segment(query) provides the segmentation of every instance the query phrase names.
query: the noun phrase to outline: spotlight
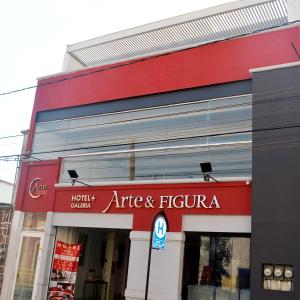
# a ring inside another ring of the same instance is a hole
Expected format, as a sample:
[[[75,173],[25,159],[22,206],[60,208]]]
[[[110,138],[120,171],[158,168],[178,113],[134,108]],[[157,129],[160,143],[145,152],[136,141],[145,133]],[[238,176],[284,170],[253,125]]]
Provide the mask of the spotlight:
[[[75,179],[77,179],[79,177],[76,171],[77,170],[67,170],[69,174],[70,178]]]
[[[205,163],[200,163],[201,170],[203,174],[204,178],[204,181],[209,181],[211,177],[215,182],[219,182],[217,180],[213,178],[210,174],[212,171],[212,167],[210,162],[203,162]]]
[[[77,180],[78,176],[79,177],[77,172],[75,171],[77,170],[67,170],[67,173],[68,171],[70,178],[72,179],[72,183],[73,187],[76,181],[77,182],[89,187],[93,187],[92,186],[85,183]]]

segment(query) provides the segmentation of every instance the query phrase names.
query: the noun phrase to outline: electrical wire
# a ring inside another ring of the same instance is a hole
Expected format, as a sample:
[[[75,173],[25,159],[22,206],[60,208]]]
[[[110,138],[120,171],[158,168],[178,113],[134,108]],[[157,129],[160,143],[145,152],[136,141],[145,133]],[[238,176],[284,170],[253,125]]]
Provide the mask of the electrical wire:
[[[254,131],[250,130],[245,130],[243,131],[235,131],[228,133],[222,133],[216,134],[204,135],[189,137],[176,138],[177,139],[167,139],[158,141],[158,142],[154,140],[150,141],[149,140],[145,142],[138,142],[136,143],[140,144],[147,143],[145,144],[154,143],[163,143],[167,141],[177,140],[176,141],[182,140],[199,138],[204,137],[209,137],[218,136],[231,135],[241,133],[250,133]],[[120,146],[122,145],[121,143],[115,144],[116,145],[110,143],[109,145],[98,145],[94,147],[83,147],[67,149],[59,150],[52,151],[53,154],[55,152],[68,151],[84,150],[89,149],[97,149],[105,147],[109,147]],[[244,106],[249,104],[242,103],[242,104],[231,105],[223,106],[213,109],[214,110],[228,108]],[[49,152],[38,152],[35,154],[39,154],[52,153],[48,151]],[[237,120],[240,121],[246,121],[251,119],[244,119],[242,120]],[[276,116],[274,115],[270,116],[267,117],[271,118],[273,118]],[[298,99],[298,95],[291,99],[296,99]],[[294,110],[289,114],[294,114],[296,110]],[[284,98],[285,101],[290,100],[290,99]],[[56,130],[53,130],[49,132],[56,132]],[[126,144],[123,144],[124,145],[128,144],[128,142],[126,142]],[[178,113],[182,115],[182,112]],[[287,113],[285,113],[285,116],[287,116]],[[231,129],[235,129],[232,126]],[[207,122],[207,124],[209,123],[211,122]],[[75,128],[77,127],[73,127],[73,129]],[[14,137],[16,136],[12,136],[10,137]],[[2,138],[6,138],[8,137],[4,137]],[[277,100],[278,102],[278,99],[274,99]],[[279,114],[282,113],[281,111]],[[218,126],[220,125],[219,123]],[[18,135],[21,136],[23,135]]]
[[[200,112],[213,111],[232,108],[238,108],[249,105],[255,106],[260,104],[264,104],[274,102],[285,101],[298,100],[300,95],[296,95],[288,97],[284,96],[284,97],[274,99],[270,99],[270,92],[262,92],[255,95],[256,100],[254,103],[253,101],[237,104],[222,106],[213,109],[209,108],[205,109],[195,110],[191,113]],[[218,101],[225,98],[215,98],[217,99],[201,100],[192,100],[194,101],[178,104],[176,106],[180,105],[188,105],[198,101],[202,103],[205,101]],[[153,116],[141,118],[130,119],[130,121],[146,120],[148,119],[161,118],[166,116],[170,117],[170,115],[160,115],[158,116]],[[289,92],[293,89],[300,89],[300,85],[282,89],[276,89],[275,91],[271,91],[275,94],[278,94],[278,92],[289,91]],[[95,127],[102,124],[97,122],[96,124],[84,126],[72,127],[68,127],[68,130],[75,129],[82,129],[84,128]],[[40,132],[36,132],[35,135],[44,133],[57,132],[61,131],[66,130],[64,127],[63,129],[51,130],[45,130]],[[7,139],[17,137],[23,137],[23,135],[13,135],[7,136],[0,137],[0,139]],[[155,107],[149,108],[145,108],[150,110],[159,109],[163,107],[175,106],[176,105],[166,105],[168,106]],[[105,126],[112,124],[117,124],[121,121],[112,122],[103,124]],[[186,114],[186,112],[180,112],[175,114],[172,114],[172,116],[178,116],[182,114]],[[117,112],[117,114],[130,113],[129,111]],[[267,97],[262,97],[258,95],[269,93]],[[264,114],[268,114],[268,118],[271,118],[270,111]],[[245,95],[232,96],[234,97],[240,97]],[[100,114],[102,117],[109,114]],[[98,116],[100,115],[94,116],[88,116],[89,118]],[[258,119],[258,117],[254,117],[253,120]],[[296,113],[294,109],[292,113]],[[258,114],[263,116],[263,113]],[[258,101],[257,98],[262,99]],[[56,122],[54,120],[49,122]],[[123,121],[120,122],[126,122],[127,120]],[[112,112],[108,115],[113,114]],[[74,120],[72,119],[66,119],[69,120]],[[282,113],[281,111],[278,115]],[[36,124],[41,124],[40,122]]]
[[[23,135],[21,134],[16,135],[4,136],[0,137],[0,140],[5,139],[15,138],[19,137],[23,137]]]
[[[246,133],[256,133],[261,132],[278,130],[291,129],[300,128],[300,124],[298,123],[294,123],[296,124],[292,124],[285,126],[273,127],[263,128],[253,129],[241,131],[225,133],[206,135],[194,137],[192,138],[207,137],[205,138],[210,137],[222,136]],[[35,156],[37,155],[46,154],[52,154],[61,152],[65,152],[83,150],[89,150],[103,148],[105,147],[94,146],[96,147],[81,147],[69,149],[62,149],[51,151],[37,152],[30,154]],[[1,159],[9,158],[10,157],[14,157],[18,156],[18,154],[14,154],[12,155],[4,155],[0,156]],[[35,159],[39,159],[40,161],[40,158],[35,157]],[[174,139],[175,142],[179,139]],[[141,144],[143,143],[139,143],[137,144]],[[111,147],[111,145],[108,146]],[[163,141],[158,141],[161,142]]]
[[[275,99],[252,102],[252,101],[241,103],[227,105],[221,106],[214,108],[208,108],[195,110],[187,112],[181,112],[175,113],[171,115],[167,114],[161,114],[158,116],[149,116],[141,118],[133,118],[125,120],[119,121],[115,121],[107,123],[98,123],[90,125],[77,126],[59,129],[53,130],[47,130],[39,131],[35,132],[35,135],[46,133],[56,132],[68,130],[77,129],[92,128],[101,125],[105,127],[116,124],[124,123],[129,121],[133,122],[134,121],[141,121],[162,118],[164,117],[173,118],[177,116],[199,113],[211,112],[220,110],[224,110],[232,108],[237,108],[246,107],[251,105],[255,107],[255,106],[263,104],[285,101],[285,102],[290,101],[299,100],[299,95],[293,95],[295,96],[285,97]],[[88,116],[87,118],[95,118],[101,116],[105,117],[107,115],[112,115],[115,113],[110,113],[108,114],[104,114],[92,116]],[[167,106],[163,106],[159,107],[151,108],[151,110],[156,110],[154,109],[160,110],[160,108],[178,106],[176,105],[169,105]],[[127,111],[125,112],[116,112],[115,115],[122,114],[129,114],[133,111]],[[185,103],[179,105],[189,105],[187,104],[193,105],[195,101]],[[225,98],[218,98],[216,99],[210,99],[213,101],[221,101]],[[251,119],[252,121],[260,118],[256,116]],[[248,95],[242,95],[238,96],[231,97],[243,97]],[[66,120],[76,120],[76,118],[72,118],[70,119],[63,119]],[[63,120],[54,120],[49,122],[61,121]],[[43,124],[48,123],[46,122],[36,123],[39,124]],[[150,108],[144,109],[146,110],[141,109],[141,111],[145,111]],[[203,103],[200,99],[199,104]],[[294,88],[300,88],[300,85]],[[264,114],[270,114],[269,110],[268,112]],[[293,108],[292,112],[294,113],[295,111]],[[261,112],[259,115],[263,115]],[[84,117],[80,117],[81,120]]]

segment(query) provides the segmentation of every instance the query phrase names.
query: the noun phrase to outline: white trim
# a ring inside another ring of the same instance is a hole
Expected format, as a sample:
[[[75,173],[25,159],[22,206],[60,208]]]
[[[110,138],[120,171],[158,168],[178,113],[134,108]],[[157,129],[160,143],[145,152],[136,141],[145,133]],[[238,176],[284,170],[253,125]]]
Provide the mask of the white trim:
[[[300,1],[298,0],[287,0],[288,19],[289,22],[299,21],[300,17]]]
[[[98,212],[100,213],[53,213],[53,226],[81,227],[90,228],[94,228],[127,229],[132,229],[133,223],[133,214],[105,214]]]
[[[264,67],[252,69],[248,70],[252,73],[255,73],[267,71],[279,69],[292,67],[299,66],[300,66],[300,61],[294,61],[296,62],[287,63],[283,64],[275,65]]]
[[[125,185],[131,185],[152,184],[156,184],[154,185],[163,184],[172,184],[189,183],[194,184],[192,183],[211,184],[212,182],[213,181],[207,182],[206,180],[205,182],[203,178],[191,178],[187,179],[176,179],[154,180],[147,180],[125,181],[121,181],[99,182],[92,182],[88,181],[88,184],[92,186],[92,187],[99,186],[113,186],[118,185],[116,186]],[[250,185],[252,181],[252,177],[251,176],[237,177],[239,176],[235,177],[217,177],[218,182],[224,182],[224,183],[228,182],[229,183],[235,181],[245,181],[245,185]],[[71,182],[69,183],[58,183],[54,184],[54,187],[72,187],[75,189],[79,186],[73,186]],[[202,176],[203,175],[199,175],[199,177]]]
[[[251,216],[231,215],[184,215],[182,218],[182,231],[205,232],[222,232],[243,233],[251,233]],[[243,199],[238,200],[243,202]]]
[[[38,277],[36,283],[37,288],[36,289],[36,299],[46,299],[47,297],[48,291],[49,277],[52,259],[52,254],[54,250],[54,243],[56,232],[55,228],[52,224],[52,218],[53,212],[48,212],[46,221],[45,226],[43,242],[43,250],[42,252],[39,272]]]
[[[196,144],[177,146],[162,147],[138,149],[132,150],[121,150],[111,151],[97,152],[91,153],[75,154],[63,156],[60,157],[64,158],[83,157],[89,156],[106,155],[116,154],[129,153],[131,153],[148,152],[169,150],[186,149],[200,148],[215,147],[232,146],[247,145],[252,144],[252,141],[241,141],[239,142],[226,142],[222,143],[200,144]]]
[[[11,294],[13,293],[13,289],[12,285],[15,274],[14,271],[15,271],[16,259],[18,252],[20,241],[20,237],[22,229],[24,216],[24,212],[19,211],[15,211],[12,222],[7,253],[5,264],[4,275],[1,292],[0,300],[6,300],[12,298]]]

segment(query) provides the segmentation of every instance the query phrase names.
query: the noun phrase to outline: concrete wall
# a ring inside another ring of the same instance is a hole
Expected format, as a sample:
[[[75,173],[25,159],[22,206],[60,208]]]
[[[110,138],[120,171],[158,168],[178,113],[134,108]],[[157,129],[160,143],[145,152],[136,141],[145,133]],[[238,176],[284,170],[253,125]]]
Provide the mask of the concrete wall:
[[[293,66],[254,71],[253,76],[253,160],[252,218],[251,259],[251,299],[275,300],[300,299],[300,247],[299,236],[300,220],[299,216],[300,206],[299,196],[300,162],[300,63]],[[294,265],[294,292],[287,292],[264,290],[262,286],[262,267],[263,263]]]
[[[0,203],[11,203],[12,201],[13,188],[14,186],[13,184],[5,181],[0,180]]]

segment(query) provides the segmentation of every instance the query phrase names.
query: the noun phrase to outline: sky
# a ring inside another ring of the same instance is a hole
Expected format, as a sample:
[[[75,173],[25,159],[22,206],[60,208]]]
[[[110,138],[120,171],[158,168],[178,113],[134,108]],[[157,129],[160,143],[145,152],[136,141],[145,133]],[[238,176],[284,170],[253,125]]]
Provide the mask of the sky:
[[[231,0],[153,0],[149,1],[143,0],[111,0],[107,1],[93,0],[10,0],[0,2],[0,34],[1,40],[0,55],[1,59],[0,78],[0,94],[5,92],[36,85],[36,78],[60,72],[62,68],[63,58],[67,45],[126,29],[205,8],[229,2]],[[21,154],[22,137],[20,131],[28,129],[36,90],[32,89],[0,97],[0,179],[10,182],[14,181],[16,166],[16,162],[2,157],[5,155]]]

